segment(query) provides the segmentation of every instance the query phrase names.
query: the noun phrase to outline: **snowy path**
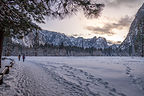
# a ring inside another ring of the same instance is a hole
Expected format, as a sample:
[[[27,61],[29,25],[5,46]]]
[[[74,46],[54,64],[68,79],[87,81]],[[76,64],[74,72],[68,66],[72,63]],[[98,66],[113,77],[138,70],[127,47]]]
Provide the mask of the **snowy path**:
[[[26,62],[19,62],[15,57],[11,57],[16,60],[16,63],[14,67],[10,73],[11,74],[6,77],[5,76],[5,80],[4,85],[0,86],[1,91],[0,92],[0,96],[144,96],[144,59],[135,57],[136,58],[126,57],[28,57],[26,58]],[[4,89],[2,88],[5,87]]]

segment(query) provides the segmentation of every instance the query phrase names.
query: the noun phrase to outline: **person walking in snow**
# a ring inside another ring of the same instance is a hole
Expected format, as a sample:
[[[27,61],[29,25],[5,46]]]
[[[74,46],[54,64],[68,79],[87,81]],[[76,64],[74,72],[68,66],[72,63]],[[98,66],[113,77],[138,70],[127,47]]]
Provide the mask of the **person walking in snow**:
[[[19,53],[18,58],[19,62],[20,61],[21,55]]]
[[[25,54],[23,54],[23,63],[25,60]]]

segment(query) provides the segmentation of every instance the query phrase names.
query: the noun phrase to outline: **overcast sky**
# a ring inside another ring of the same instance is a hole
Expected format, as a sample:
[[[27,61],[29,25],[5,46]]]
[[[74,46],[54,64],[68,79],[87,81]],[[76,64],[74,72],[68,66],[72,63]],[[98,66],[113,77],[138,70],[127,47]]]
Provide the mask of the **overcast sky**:
[[[86,38],[91,38],[95,36],[100,37],[104,37],[108,40],[115,41],[123,41],[125,38],[129,30],[130,25],[134,18],[136,13],[138,10],[142,5],[144,3],[143,0],[100,0],[97,2],[104,3],[105,5],[105,6],[99,17],[95,19],[86,19],[83,15],[83,14],[79,12],[76,16],[74,16],[68,17],[63,20],[54,19],[56,20],[54,20],[46,19],[46,23],[45,24],[41,24],[39,25],[43,28],[42,29],[59,32],[64,33],[67,35],[72,36],[78,37],[78,36]]]

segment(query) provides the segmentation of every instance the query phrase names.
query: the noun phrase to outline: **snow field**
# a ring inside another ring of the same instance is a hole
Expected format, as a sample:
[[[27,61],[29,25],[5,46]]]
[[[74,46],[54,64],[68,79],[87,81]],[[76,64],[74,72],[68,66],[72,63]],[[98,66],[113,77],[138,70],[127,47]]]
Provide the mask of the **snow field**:
[[[0,92],[1,96],[144,96],[144,58],[138,57],[92,57],[88,56],[90,57],[26,57],[26,62],[19,61],[18,62],[16,57],[11,57],[15,59],[16,63],[13,70],[10,73],[5,79],[7,79],[4,84],[0,87],[1,91]]]

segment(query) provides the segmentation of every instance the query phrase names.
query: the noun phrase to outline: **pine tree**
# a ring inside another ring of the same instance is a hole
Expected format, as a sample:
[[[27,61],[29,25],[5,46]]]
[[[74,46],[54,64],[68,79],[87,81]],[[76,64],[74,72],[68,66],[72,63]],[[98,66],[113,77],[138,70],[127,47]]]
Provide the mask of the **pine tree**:
[[[33,45],[35,57],[36,56],[38,55],[38,51],[37,53],[39,46],[39,37],[38,32],[36,32],[34,40],[34,45]]]
[[[44,23],[45,16],[51,17],[54,18],[58,18],[62,19],[67,16],[70,15],[74,14],[78,11],[82,9],[86,17],[97,17],[101,11],[104,5],[102,4],[97,4],[95,1],[91,0],[0,0],[0,62],[1,60],[2,52],[3,40],[4,36],[12,37],[21,38],[26,35],[30,32],[35,29],[41,29],[34,23],[33,23],[34,21],[40,23]],[[1,67],[1,62],[0,65]]]

